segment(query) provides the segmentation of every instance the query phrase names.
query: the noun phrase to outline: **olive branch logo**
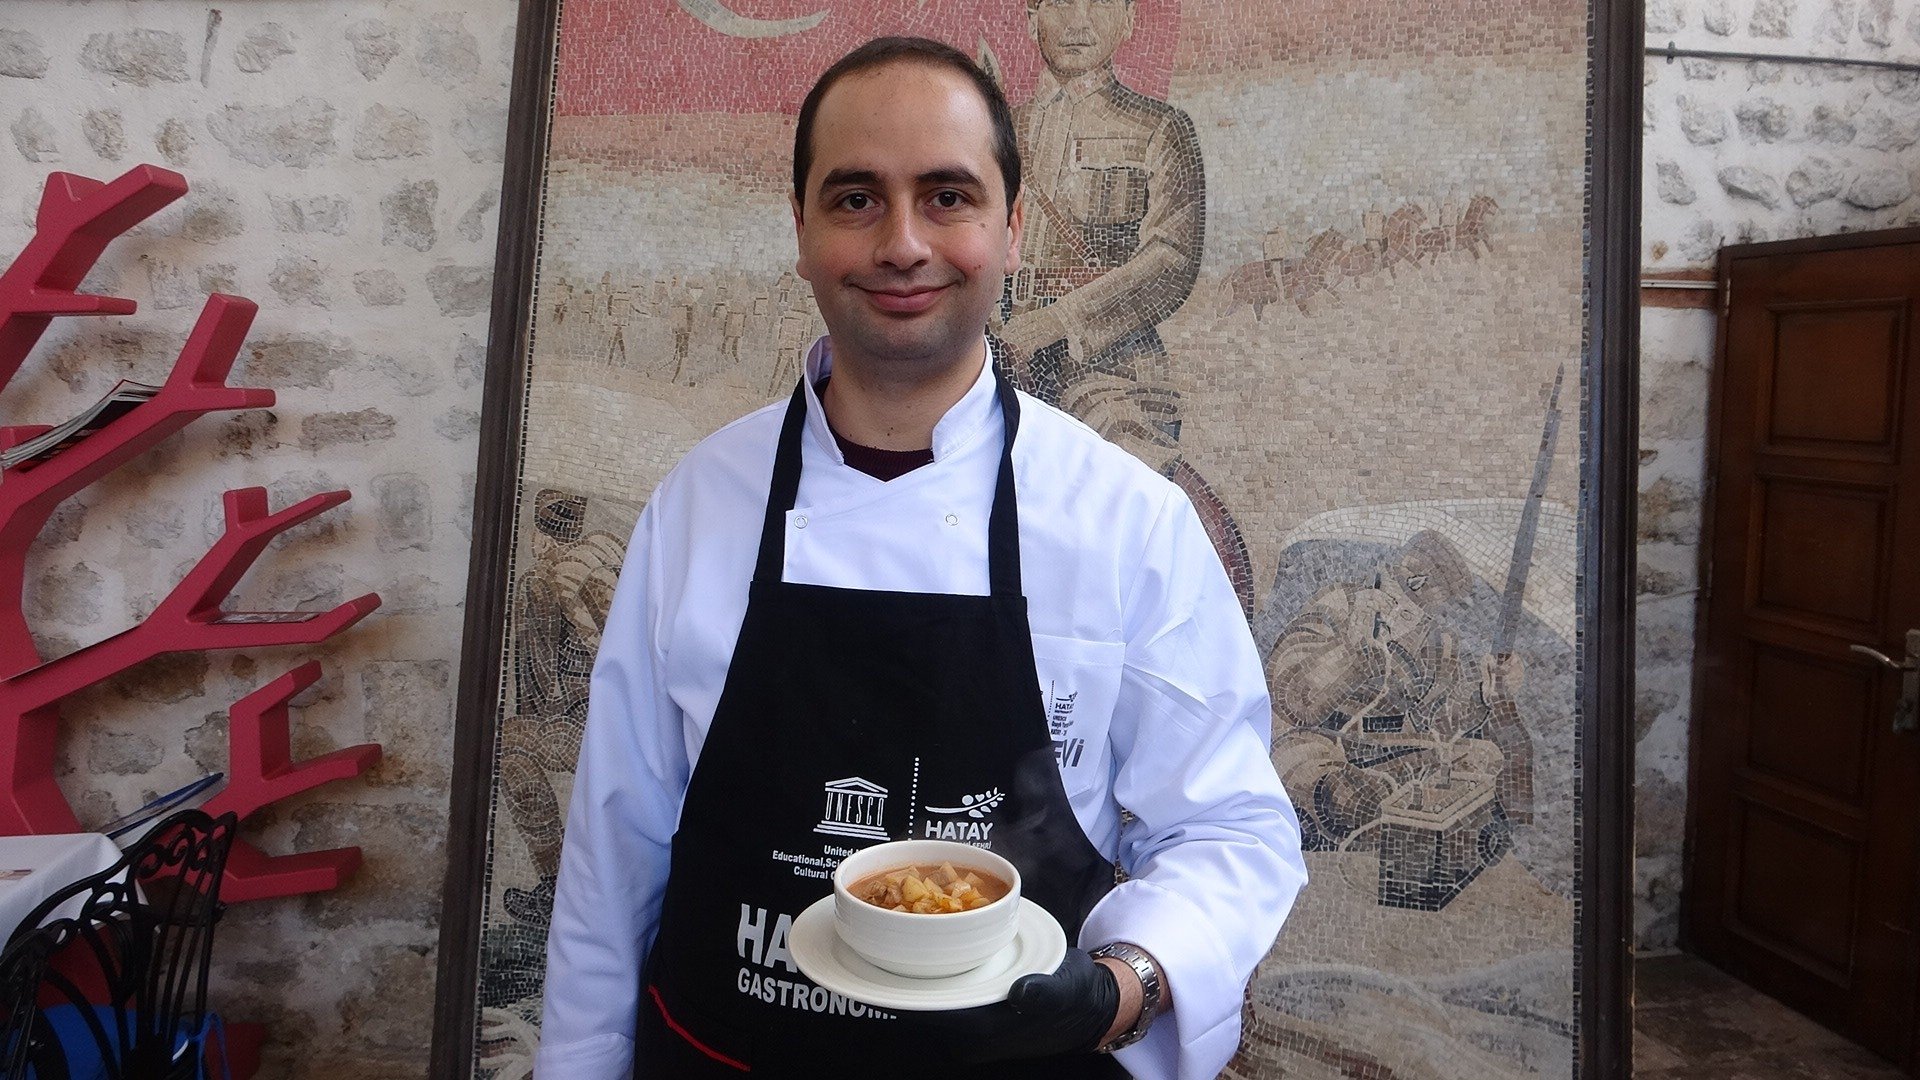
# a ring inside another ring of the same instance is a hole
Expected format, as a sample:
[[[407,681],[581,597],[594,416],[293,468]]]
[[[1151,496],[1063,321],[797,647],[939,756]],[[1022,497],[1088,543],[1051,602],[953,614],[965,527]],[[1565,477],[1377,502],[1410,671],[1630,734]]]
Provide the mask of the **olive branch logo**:
[[[977,819],[987,816],[1006,798],[1005,794],[997,787],[979,794],[964,795],[961,806],[947,807],[926,806],[926,812],[938,814],[964,814],[969,817]]]

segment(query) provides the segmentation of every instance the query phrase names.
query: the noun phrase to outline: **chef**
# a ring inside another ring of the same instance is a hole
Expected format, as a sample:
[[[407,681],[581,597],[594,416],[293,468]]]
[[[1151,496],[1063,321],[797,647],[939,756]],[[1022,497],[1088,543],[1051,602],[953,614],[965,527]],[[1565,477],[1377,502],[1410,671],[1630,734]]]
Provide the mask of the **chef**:
[[[1234,593],[1196,513],[1177,487],[1067,415],[1011,389],[983,329],[1020,257],[1020,164],[1009,109],[996,84],[956,50],[922,39],[888,38],[859,47],[822,75],[798,115],[792,204],[800,259],[829,332],[812,349],[792,398],[737,420],[702,442],[665,478],[639,518],[602,637],[551,919],[538,1076],[544,1080],[909,1074],[935,1063],[992,1062],[952,1076],[1214,1078],[1237,1047],[1243,991],[1305,881],[1296,817],[1268,759],[1269,702],[1261,666]],[[792,960],[793,918],[827,893],[837,859],[874,842],[901,837],[958,839],[995,850],[1021,869],[1024,895],[1049,911],[1075,945],[1056,971],[1021,977],[995,1005],[944,1012],[911,1011],[843,998],[809,982]]]

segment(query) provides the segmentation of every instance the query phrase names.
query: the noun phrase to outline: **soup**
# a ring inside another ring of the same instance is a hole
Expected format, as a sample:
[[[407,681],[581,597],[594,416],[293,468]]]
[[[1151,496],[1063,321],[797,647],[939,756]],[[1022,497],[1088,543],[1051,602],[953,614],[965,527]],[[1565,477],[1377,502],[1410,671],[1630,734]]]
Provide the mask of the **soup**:
[[[950,862],[936,865],[911,865],[868,875],[849,887],[849,892],[858,899],[890,910],[923,914],[955,913],[983,907],[1005,897],[1011,890],[1010,884],[992,873],[968,868],[955,868]]]

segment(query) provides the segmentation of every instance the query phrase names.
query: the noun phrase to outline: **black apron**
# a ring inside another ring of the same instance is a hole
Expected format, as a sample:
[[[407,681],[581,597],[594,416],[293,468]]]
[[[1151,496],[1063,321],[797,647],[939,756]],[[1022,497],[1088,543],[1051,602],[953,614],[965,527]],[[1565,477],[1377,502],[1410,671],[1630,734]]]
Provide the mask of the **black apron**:
[[[815,986],[795,968],[785,945],[792,919],[831,890],[830,876],[840,857],[887,839],[938,838],[973,842],[1011,860],[1022,871],[1023,894],[1049,910],[1074,942],[1089,910],[1113,885],[1112,865],[1089,842],[1069,806],[1044,713],[1021,585],[1012,453],[1020,407],[1008,382],[995,373],[1005,435],[989,526],[990,596],[867,591],[783,582],[785,528],[798,491],[806,401],[804,385],[793,393],[781,431],[749,603],[721,698],[684,798],[657,935],[643,971],[634,1074],[647,1080],[740,1076],[841,1076],[850,1065],[936,1062],[945,1048],[916,1025],[914,1013],[877,1011]],[[1127,1075],[1108,1055],[1079,1055],[1040,1062],[994,1063],[985,1075],[1061,1080]]]

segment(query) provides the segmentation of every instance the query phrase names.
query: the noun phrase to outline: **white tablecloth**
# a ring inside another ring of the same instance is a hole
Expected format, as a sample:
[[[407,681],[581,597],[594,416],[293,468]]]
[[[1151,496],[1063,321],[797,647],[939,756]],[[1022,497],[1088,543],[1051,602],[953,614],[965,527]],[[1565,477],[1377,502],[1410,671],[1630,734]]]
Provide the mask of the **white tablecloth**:
[[[112,865],[123,854],[113,841],[101,833],[82,833],[5,837],[0,837],[0,946],[39,903],[61,887]]]

